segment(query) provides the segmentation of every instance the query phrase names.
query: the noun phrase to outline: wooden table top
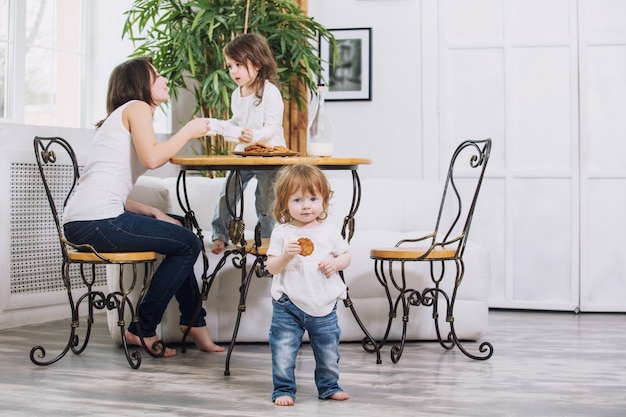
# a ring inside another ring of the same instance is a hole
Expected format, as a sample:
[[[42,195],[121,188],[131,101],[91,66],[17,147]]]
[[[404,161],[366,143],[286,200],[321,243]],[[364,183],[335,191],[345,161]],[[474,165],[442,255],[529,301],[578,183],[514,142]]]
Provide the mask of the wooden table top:
[[[364,165],[371,164],[371,159],[365,158],[346,158],[324,157],[287,157],[273,156],[269,157],[255,156],[215,155],[192,155],[190,156],[176,156],[170,159],[171,163],[178,165],[182,168],[196,170],[217,170],[241,168],[245,168],[258,170],[267,169],[275,169],[287,165],[293,165],[301,163],[306,163],[318,166],[323,169],[336,170],[357,169],[358,165]]]

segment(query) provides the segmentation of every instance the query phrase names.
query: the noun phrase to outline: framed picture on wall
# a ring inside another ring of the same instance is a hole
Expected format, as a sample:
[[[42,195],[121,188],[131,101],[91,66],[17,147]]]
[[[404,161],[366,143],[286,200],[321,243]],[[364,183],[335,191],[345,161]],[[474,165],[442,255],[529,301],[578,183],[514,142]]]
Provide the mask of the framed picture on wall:
[[[322,62],[322,73],[327,85],[325,96],[326,101],[353,100],[371,100],[371,28],[353,28],[349,29],[329,29],[337,41],[337,49],[336,60],[331,53],[329,43],[323,39],[320,42],[319,51]]]

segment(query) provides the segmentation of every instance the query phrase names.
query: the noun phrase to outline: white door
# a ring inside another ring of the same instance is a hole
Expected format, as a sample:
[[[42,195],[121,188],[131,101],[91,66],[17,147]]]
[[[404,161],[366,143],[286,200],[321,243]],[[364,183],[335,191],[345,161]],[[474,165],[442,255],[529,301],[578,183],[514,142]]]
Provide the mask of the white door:
[[[491,307],[573,310],[579,307],[579,181],[578,13],[576,0],[442,0],[431,6],[424,2],[424,19],[436,18],[438,35],[438,117],[440,166],[444,168],[454,147],[463,140],[491,137],[494,143],[485,181],[477,207],[470,239],[478,241],[489,249],[492,260],[492,281],[490,303]],[[424,74],[434,73],[426,69]]]
[[[580,135],[581,157],[581,311],[626,311],[626,22],[626,2],[618,0],[580,0],[580,65],[581,131]]]

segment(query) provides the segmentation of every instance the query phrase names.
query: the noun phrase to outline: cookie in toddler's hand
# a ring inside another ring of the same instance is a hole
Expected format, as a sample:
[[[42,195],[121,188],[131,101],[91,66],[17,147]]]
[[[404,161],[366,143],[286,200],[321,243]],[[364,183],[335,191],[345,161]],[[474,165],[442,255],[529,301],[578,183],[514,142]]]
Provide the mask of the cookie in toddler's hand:
[[[298,239],[298,243],[300,244],[301,248],[301,253],[299,253],[303,256],[308,256],[312,254],[314,250],[314,245],[312,241],[308,238],[304,237]]]

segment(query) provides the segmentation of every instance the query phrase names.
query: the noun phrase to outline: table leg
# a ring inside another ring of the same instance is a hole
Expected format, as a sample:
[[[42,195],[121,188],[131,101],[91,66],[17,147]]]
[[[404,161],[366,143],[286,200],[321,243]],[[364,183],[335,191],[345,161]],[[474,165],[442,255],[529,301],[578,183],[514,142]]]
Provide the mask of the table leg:
[[[243,219],[244,207],[244,202],[243,195],[244,191],[242,178],[240,170],[231,170],[227,178],[225,193],[226,203],[227,209],[232,218],[229,223],[229,237],[233,245],[240,245],[244,248],[246,244],[244,234],[245,228],[245,223]],[[231,201],[230,196],[235,196],[235,201]]]
[[[247,260],[246,242],[244,234],[245,224],[243,219],[244,207],[243,192],[244,192],[241,174],[240,170],[231,170],[227,176],[225,190],[226,205],[228,212],[232,218],[229,225],[229,237],[235,248],[226,250],[210,275],[208,275],[208,262],[201,229],[189,202],[186,185],[186,170],[182,169],[179,175],[177,183],[177,196],[179,204],[185,213],[185,220],[186,226],[197,231],[198,236],[202,241],[202,252],[204,263],[201,292],[193,319],[198,315],[203,303],[208,299],[208,294],[217,276],[229,257],[233,255],[233,263],[237,268],[241,269],[242,279],[240,287],[240,299],[238,307],[237,317],[226,358],[224,375],[230,375],[230,359],[235,345],[242,313],[246,310],[246,298],[253,273],[257,271],[259,262],[263,262],[265,258],[258,254],[249,272],[246,266]],[[186,352],[185,340],[190,330],[189,326],[183,334],[182,351]],[[258,226],[255,234],[259,235],[257,244],[260,245],[260,230]],[[234,195],[234,199],[229,198]]]
[[[357,170],[351,170],[353,182],[353,196],[350,209],[348,214],[344,219],[341,234],[349,243],[353,236],[355,228],[355,221],[354,217],[360,204],[361,196],[361,185]],[[378,364],[382,363],[380,356],[380,348],[361,320],[354,306],[349,294],[349,287],[346,292],[346,298],[344,301],[344,306],[350,309],[357,323],[365,335],[365,337],[362,341],[363,348],[369,352],[376,352],[377,357],[376,362]],[[339,275],[345,284],[344,272],[339,270]]]

